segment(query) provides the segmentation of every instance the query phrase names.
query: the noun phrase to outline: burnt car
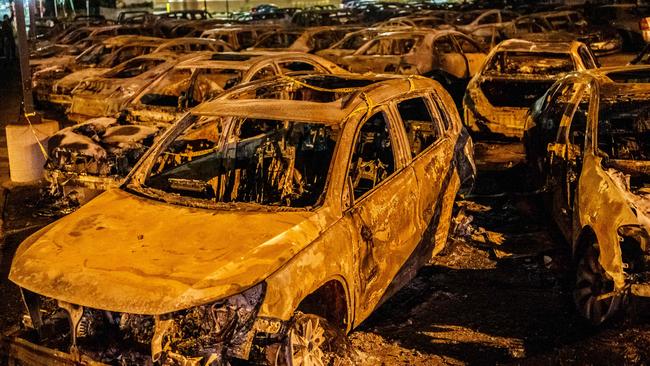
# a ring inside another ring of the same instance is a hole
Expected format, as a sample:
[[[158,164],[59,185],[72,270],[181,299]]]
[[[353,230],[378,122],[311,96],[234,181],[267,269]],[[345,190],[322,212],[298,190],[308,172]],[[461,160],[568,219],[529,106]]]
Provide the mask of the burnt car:
[[[407,74],[423,75],[434,79],[442,83],[450,92],[459,105],[467,83],[481,67],[486,55],[478,44],[465,34],[455,31],[428,30],[420,29],[388,32],[379,35],[365,44],[352,54],[341,59],[340,65],[352,72],[361,73],[365,72]]]
[[[509,27],[514,19],[520,15],[511,11],[495,9],[488,9],[486,10],[474,10],[460,13],[453,23],[452,23],[456,29],[471,36],[485,46],[496,44],[495,40],[499,37],[501,29]]]
[[[306,52],[315,52],[327,48],[342,39],[347,33],[358,29],[347,27],[315,27],[302,30],[280,30],[262,35],[257,43],[252,47],[247,50],[258,51],[283,51]]]
[[[80,122],[95,117],[110,116],[119,112],[130,99],[161,74],[175,65],[184,55],[172,52],[159,52],[137,57],[119,65],[95,77],[82,80],[72,91],[72,96],[70,106],[66,112],[69,120]]]
[[[531,115],[527,128],[529,160],[542,162],[538,167],[546,180],[552,217],[571,246],[576,270],[573,295],[576,308],[581,315],[595,325],[603,324],[619,313],[633,296],[650,297],[649,255],[650,247],[650,218],[648,189],[650,158],[650,82],[650,66],[606,68],[568,74],[552,86]]]
[[[228,96],[200,105],[178,121],[144,157],[121,188],[107,191],[77,211],[30,236],[17,250],[8,277],[22,289],[27,311],[23,328],[5,337],[10,359],[20,362],[101,362],[108,364],[216,365],[242,360],[275,364],[302,365],[307,358],[315,364],[324,364],[335,335],[351,331],[415,275],[417,269],[445,247],[454,201],[463,181],[471,180],[471,156],[466,147],[471,144],[450,97],[438,82],[423,78],[378,78],[358,76],[311,75],[260,83],[251,95],[266,93],[280,82],[291,83],[292,99],[233,99]]]
[[[78,56],[51,57],[29,64],[36,70],[32,70],[32,88],[35,101],[41,105],[56,106],[68,106],[70,102],[70,93],[77,83],[67,83],[68,79],[59,83],[58,81],[75,72],[78,73],[72,79],[80,81],[86,78],[98,75],[130,59],[156,50],[164,40],[154,37],[132,36],[116,36],[102,41],[92,46]],[[53,88],[56,83],[58,88]]]
[[[165,72],[130,100],[118,116],[107,115],[108,118],[97,118],[63,129],[51,137],[48,144],[48,160],[46,164],[46,179],[65,195],[73,190],[84,200],[110,187],[117,187],[143,154],[167,127],[189,109],[217,96],[237,85],[281,75],[304,73],[346,74],[347,72],[334,64],[315,55],[299,53],[203,53],[179,63]],[[118,142],[115,135],[116,131],[121,131]]]
[[[622,51],[623,45],[623,38],[616,30],[610,27],[593,25],[589,24],[585,18],[579,13],[575,11],[555,11],[551,12],[537,13],[522,17],[516,19],[511,26],[503,30],[504,34],[511,38],[518,38],[535,39],[562,42],[568,42],[575,40],[587,44],[596,56],[602,56]]]
[[[227,43],[233,51],[239,51],[253,46],[259,39],[261,35],[276,29],[268,26],[252,26],[249,25],[245,26],[237,26],[223,27],[207,30],[202,33],[200,37],[205,38],[219,40]]]
[[[581,42],[559,43],[535,42],[514,39],[503,41],[490,52],[483,67],[470,82],[463,99],[464,123],[474,137],[493,139],[522,139],[526,116],[531,105],[559,78],[566,73],[590,69],[597,67],[595,58],[587,46]]]

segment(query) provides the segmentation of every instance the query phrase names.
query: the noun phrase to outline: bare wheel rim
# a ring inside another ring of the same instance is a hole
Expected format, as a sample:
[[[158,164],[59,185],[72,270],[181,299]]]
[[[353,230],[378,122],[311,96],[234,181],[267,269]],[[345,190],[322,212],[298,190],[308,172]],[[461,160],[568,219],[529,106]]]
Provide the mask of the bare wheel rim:
[[[576,272],[576,282],[573,294],[575,304],[579,313],[585,318],[597,325],[602,323],[608,319],[616,312],[619,307],[621,299],[619,294],[598,299],[598,296],[610,293],[614,288],[613,281],[607,278],[606,274],[599,262],[599,251],[595,248],[591,246],[579,260]]]
[[[324,366],[324,353],[321,347],[325,343],[324,331],[318,319],[307,318],[304,321],[296,322],[294,328],[290,330],[288,335],[289,339],[289,350],[290,365],[295,366]]]

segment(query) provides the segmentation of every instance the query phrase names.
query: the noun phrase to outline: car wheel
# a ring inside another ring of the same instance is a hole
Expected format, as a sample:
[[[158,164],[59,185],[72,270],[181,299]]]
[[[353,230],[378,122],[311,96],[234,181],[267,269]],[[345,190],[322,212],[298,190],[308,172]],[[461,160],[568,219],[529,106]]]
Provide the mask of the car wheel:
[[[338,332],[329,324],[327,320],[319,316],[311,314],[304,314],[299,312],[295,314],[282,347],[284,359],[287,366],[324,366],[329,364],[332,357],[331,353],[331,349]]]
[[[597,244],[594,243],[586,249],[578,261],[576,269],[576,281],[573,296],[574,302],[579,314],[592,324],[598,326],[609,320],[621,310],[624,299],[624,293],[620,292],[612,293],[614,290],[614,282],[606,273],[599,261],[599,252]]]

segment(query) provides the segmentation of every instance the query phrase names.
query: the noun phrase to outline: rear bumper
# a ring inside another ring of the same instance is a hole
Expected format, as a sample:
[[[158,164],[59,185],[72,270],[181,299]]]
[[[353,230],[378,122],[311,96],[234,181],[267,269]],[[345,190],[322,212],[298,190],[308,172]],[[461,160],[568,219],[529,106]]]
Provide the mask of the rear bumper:
[[[0,344],[0,351],[4,354],[9,364],[36,366],[74,366],[78,365],[91,366],[103,366],[107,364],[96,362],[82,355],[78,356],[37,345],[17,336],[18,330],[14,330],[3,334]]]
[[[507,140],[522,140],[528,108],[504,107],[495,107],[490,104],[482,93],[478,88],[474,87],[468,89],[463,101],[464,117],[464,122],[469,131],[475,136],[483,138],[503,138]]]

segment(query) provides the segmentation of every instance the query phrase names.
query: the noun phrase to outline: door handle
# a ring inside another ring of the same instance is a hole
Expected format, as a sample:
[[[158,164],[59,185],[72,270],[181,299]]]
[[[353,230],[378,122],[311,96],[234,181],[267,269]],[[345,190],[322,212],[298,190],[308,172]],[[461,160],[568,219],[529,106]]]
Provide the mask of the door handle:
[[[372,231],[368,226],[364,224],[361,228],[361,236],[363,240],[367,242],[371,242],[373,237],[373,235]]]

